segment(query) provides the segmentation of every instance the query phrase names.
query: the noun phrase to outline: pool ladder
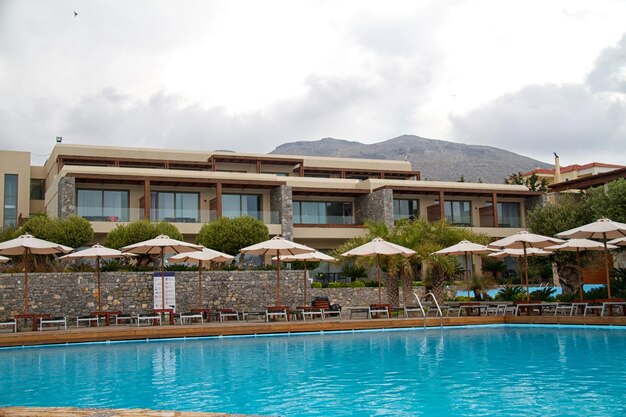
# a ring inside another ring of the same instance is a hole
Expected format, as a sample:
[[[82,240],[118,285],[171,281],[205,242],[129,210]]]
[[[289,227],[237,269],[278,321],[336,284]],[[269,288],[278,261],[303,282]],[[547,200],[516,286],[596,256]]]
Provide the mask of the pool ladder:
[[[425,294],[425,298],[431,297],[437,310],[437,315],[440,319],[440,327],[444,326],[443,325],[443,314],[439,304],[435,296],[432,292]],[[423,322],[424,328],[426,327],[427,309],[426,311],[419,297],[416,292],[413,292],[414,297],[416,299],[424,320]]]

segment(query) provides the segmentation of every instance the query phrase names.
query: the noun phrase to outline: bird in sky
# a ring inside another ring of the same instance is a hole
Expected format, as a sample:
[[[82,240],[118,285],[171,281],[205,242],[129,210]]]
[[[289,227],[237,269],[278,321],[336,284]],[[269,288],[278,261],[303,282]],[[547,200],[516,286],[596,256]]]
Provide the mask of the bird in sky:
[[[78,14],[75,10],[74,12],[74,17],[77,17],[78,15]]]

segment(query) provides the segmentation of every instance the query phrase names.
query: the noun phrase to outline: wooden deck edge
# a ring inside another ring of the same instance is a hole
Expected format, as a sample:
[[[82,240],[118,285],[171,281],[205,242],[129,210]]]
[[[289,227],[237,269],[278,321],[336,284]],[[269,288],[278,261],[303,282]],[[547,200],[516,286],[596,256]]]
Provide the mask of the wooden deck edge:
[[[425,321],[420,318],[308,321],[263,323],[213,323],[201,325],[171,325],[141,327],[119,326],[73,329],[58,331],[4,333],[0,334],[0,347],[9,347],[39,345],[96,342],[203,337],[275,334],[285,333],[322,332],[412,328],[447,326],[485,325],[490,324],[523,324],[594,325],[626,326],[626,317],[574,317],[532,316],[528,317],[504,316],[482,316],[478,317],[459,317],[429,318]]]
[[[191,412],[169,411],[163,411],[144,409],[103,409],[63,407],[0,407],[0,417],[261,417],[259,416],[206,412]]]

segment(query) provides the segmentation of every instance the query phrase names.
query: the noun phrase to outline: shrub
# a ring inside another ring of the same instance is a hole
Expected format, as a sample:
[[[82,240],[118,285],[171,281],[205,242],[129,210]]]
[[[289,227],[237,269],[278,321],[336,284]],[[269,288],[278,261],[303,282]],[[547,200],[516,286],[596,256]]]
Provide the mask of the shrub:
[[[90,222],[83,218],[78,216],[72,216],[63,220],[48,217],[47,215],[32,215],[18,231],[19,234],[28,233],[38,238],[57,243],[74,248],[84,246],[93,240],[94,233]]]
[[[536,290],[530,293],[530,299],[534,300],[543,301],[553,301],[554,299],[553,295],[556,291],[556,288],[552,287],[545,287],[538,290]]]
[[[495,299],[501,301],[517,301],[521,300],[525,292],[524,287],[517,285],[507,285],[498,291],[496,295]]]
[[[321,288],[323,287],[321,282],[314,282],[311,284],[311,288]]]
[[[365,286],[365,282],[358,280],[354,280],[350,285],[350,287],[355,288],[364,288]]]
[[[267,226],[261,221],[249,216],[245,216],[236,218],[222,217],[215,221],[202,226],[196,239],[196,243],[200,244],[206,247],[232,255],[236,255],[241,248],[269,239],[269,232]]]
[[[172,239],[182,240],[183,236],[174,225],[166,222],[152,223],[147,220],[140,220],[124,225],[121,224],[109,232],[104,240],[103,245],[108,247],[118,249],[136,243],[154,238],[161,234],[166,234]]]

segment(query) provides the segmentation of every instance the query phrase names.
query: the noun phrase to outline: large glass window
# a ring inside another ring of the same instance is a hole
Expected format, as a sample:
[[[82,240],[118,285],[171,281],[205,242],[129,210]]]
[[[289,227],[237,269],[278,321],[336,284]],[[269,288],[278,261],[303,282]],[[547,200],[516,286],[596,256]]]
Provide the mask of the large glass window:
[[[353,224],[353,206],[351,202],[325,202],[303,201],[293,201],[293,222],[296,224]]]
[[[250,216],[260,220],[262,219],[261,200],[261,195],[251,194],[222,194],[222,216],[234,218],[245,216]]]
[[[394,199],[393,202],[394,216],[394,220],[405,219],[414,219],[419,217],[419,201],[414,199]]]
[[[129,192],[118,190],[99,190],[79,189],[77,192],[77,214],[86,219],[92,221],[102,221],[115,222],[120,221],[125,222],[129,221]]]
[[[512,227],[517,228],[521,227],[520,211],[520,207],[519,203],[511,202],[498,202],[497,205],[499,227]]]
[[[45,179],[31,179],[30,184],[30,200],[44,200],[45,190],[44,183],[45,185]]]
[[[163,221],[183,223],[199,223],[199,194],[186,192],[173,192],[153,191],[151,194],[151,221]]]
[[[4,181],[4,198],[3,227],[17,227],[18,210],[17,208],[18,196],[18,175],[14,174],[5,174]]]
[[[464,201],[447,200],[445,203],[445,211],[446,219],[447,223],[451,225],[464,226],[471,226],[471,203],[468,201]]]

